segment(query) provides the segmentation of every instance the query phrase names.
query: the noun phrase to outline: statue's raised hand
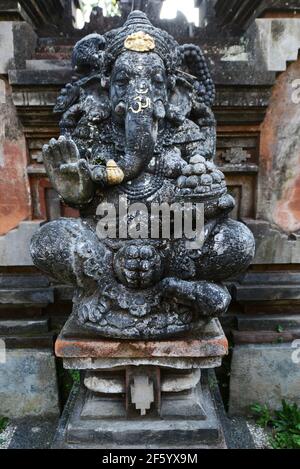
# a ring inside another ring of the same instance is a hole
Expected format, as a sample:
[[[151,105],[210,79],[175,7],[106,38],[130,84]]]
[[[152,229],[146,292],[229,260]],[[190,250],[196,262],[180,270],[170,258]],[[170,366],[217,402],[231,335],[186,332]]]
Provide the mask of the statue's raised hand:
[[[85,204],[92,200],[94,189],[94,185],[91,179],[88,163],[85,159],[80,158],[79,152],[74,141],[61,135],[58,140],[51,139],[48,145],[44,145],[43,150],[43,158],[45,167],[48,175],[55,190],[59,193],[66,203],[77,205]]]

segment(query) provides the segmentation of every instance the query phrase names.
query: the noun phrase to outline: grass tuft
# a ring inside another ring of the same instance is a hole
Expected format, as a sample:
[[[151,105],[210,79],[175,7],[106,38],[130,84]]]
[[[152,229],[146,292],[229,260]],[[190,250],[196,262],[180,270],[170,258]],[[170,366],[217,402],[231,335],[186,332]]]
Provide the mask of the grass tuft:
[[[253,404],[250,408],[258,424],[259,425],[265,428],[270,427],[272,432],[270,439],[271,446],[275,449],[300,449],[300,409],[296,403],[289,403],[282,399],[282,406],[279,410],[272,412],[267,405]]]

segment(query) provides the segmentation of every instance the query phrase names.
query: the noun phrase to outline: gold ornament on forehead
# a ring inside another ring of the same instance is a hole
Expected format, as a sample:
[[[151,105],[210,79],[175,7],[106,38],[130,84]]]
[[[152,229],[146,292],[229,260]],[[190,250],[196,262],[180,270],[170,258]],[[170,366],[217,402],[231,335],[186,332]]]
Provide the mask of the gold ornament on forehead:
[[[140,52],[145,52],[150,51],[155,49],[155,41],[153,37],[143,31],[139,31],[137,32],[129,35],[126,39],[124,43],[124,47],[129,50]]]

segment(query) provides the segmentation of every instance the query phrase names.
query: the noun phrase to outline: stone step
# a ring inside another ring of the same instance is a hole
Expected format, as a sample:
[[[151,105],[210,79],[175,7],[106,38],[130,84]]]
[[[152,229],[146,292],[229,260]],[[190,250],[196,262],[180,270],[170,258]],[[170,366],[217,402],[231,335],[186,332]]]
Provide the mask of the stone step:
[[[165,415],[161,418],[144,418],[126,419],[124,411],[125,403],[118,398],[98,397],[91,400],[90,393],[85,390],[83,386],[71,394],[59,424],[53,445],[54,448],[140,448],[222,448],[226,448],[222,426],[215,408],[214,398],[205,375],[202,385],[201,401],[206,414],[205,418],[199,416],[199,408],[193,405],[194,401],[189,394],[185,395],[174,393],[162,396],[162,402],[165,407]],[[111,411],[109,415],[103,418],[103,412]],[[100,413],[97,419],[97,411]],[[184,411],[182,416],[180,410]]]
[[[71,61],[66,59],[35,59],[31,60],[26,60],[26,69],[29,70],[55,70],[68,68],[69,70],[71,67]]]
[[[12,289],[0,289],[0,305],[16,305],[24,307],[33,305],[41,307],[46,306],[50,303],[54,303],[54,296],[52,288],[18,288]]]
[[[5,336],[9,335],[24,334],[34,334],[44,332],[49,332],[49,323],[48,319],[31,319],[33,320],[27,319],[29,320],[0,320],[0,335]]]
[[[10,84],[15,85],[35,85],[39,86],[44,85],[52,85],[63,86],[67,83],[71,81],[73,70],[65,68],[59,68],[54,70],[29,70],[25,69],[11,70],[9,72],[9,80]]]
[[[233,284],[232,291],[237,302],[238,301],[252,302],[267,301],[290,300],[300,300],[300,293],[299,284],[293,285],[279,285],[281,286],[273,285],[245,285]]]
[[[291,343],[300,339],[300,328],[295,328],[280,332],[276,332],[268,330],[252,331],[232,331],[232,335],[233,339],[235,345],[240,344],[270,344]]]
[[[293,329],[297,328],[300,329],[300,314],[296,315],[270,315],[252,316],[242,315],[237,317],[238,327],[238,331],[258,331],[267,330],[277,332],[282,332],[288,329]]]
[[[22,275],[10,274],[0,274],[0,288],[14,288],[18,287],[23,288],[33,288],[46,287],[50,285],[49,279],[45,276],[40,274],[33,274],[27,273]]]
[[[283,285],[297,284],[300,286],[300,271],[276,271],[254,272],[249,271],[240,277],[239,282],[242,284],[253,285],[258,284]]]

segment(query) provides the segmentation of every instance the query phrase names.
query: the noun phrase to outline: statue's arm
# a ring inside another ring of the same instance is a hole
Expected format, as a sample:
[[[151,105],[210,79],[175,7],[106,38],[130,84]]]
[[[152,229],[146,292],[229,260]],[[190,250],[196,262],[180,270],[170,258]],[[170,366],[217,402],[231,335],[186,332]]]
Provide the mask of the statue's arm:
[[[198,147],[195,145],[192,150],[192,154],[188,157],[188,161],[182,171],[182,175],[177,180],[177,184],[179,191],[183,191],[183,195],[198,195],[202,197],[204,201],[204,214],[206,220],[226,216],[235,207],[235,202],[232,196],[227,193],[225,177],[222,171],[216,166],[212,160],[206,159],[201,150],[201,146]]]
[[[90,169],[88,163],[85,159],[80,158],[79,152],[75,143],[70,139],[62,136],[57,140],[51,139],[48,145],[44,145],[43,150],[43,159],[46,171],[54,188],[68,205],[72,205],[79,206],[87,204],[93,199],[95,189],[94,182],[92,181]]]

